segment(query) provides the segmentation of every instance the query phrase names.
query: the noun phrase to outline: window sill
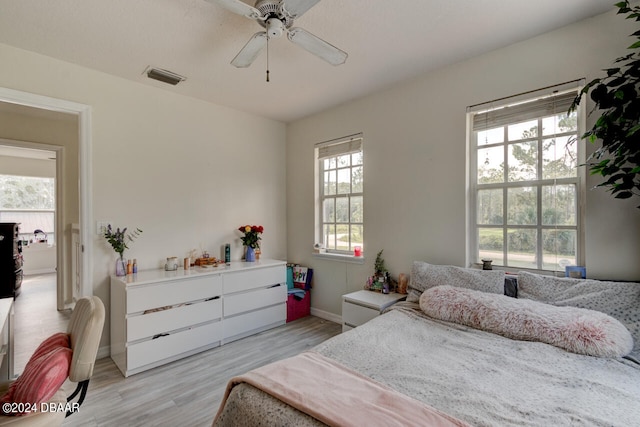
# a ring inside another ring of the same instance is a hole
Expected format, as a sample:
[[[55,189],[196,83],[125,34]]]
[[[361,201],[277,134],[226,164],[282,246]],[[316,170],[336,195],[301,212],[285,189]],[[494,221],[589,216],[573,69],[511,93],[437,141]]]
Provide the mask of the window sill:
[[[365,262],[364,256],[356,257],[352,255],[329,253],[315,253],[315,252],[311,254],[315,258],[323,259],[327,260],[347,263],[358,264],[364,264]]]
[[[493,265],[492,268],[494,270],[501,270],[508,274],[517,275],[519,271],[524,271],[535,274],[542,275],[560,277],[565,277],[565,271],[542,270],[520,267],[507,267],[499,265]],[[482,269],[482,263],[471,263],[472,268]]]

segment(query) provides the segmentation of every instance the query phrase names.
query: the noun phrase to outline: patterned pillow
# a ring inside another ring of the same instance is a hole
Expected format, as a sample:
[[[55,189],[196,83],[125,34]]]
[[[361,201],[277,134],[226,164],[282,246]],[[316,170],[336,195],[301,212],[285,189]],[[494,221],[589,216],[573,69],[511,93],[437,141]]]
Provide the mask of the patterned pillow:
[[[482,270],[465,268],[447,265],[433,265],[419,261],[414,261],[412,267],[407,299],[408,302],[418,302],[421,294],[427,289],[437,286],[447,285],[498,294],[504,294],[504,271],[496,270]]]
[[[30,360],[35,360],[43,355],[48,353],[54,349],[59,347],[63,347],[70,348],[70,339],[69,334],[63,332],[59,332],[52,335],[46,339],[39,345],[30,358]]]
[[[601,312],[573,307],[561,307],[526,299],[516,299],[505,296],[496,296],[474,290],[442,286],[426,290],[420,298],[420,308],[430,317],[460,324],[501,335],[515,340],[536,341],[546,343],[575,353],[599,357],[621,357],[627,355],[633,347],[633,341],[628,329],[617,320]]]
[[[561,278],[546,276],[525,272],[518,272],[518,298],[525,298],[545,302],[559,306],[571,306],[600,311],[613,317],[625,325],[630,332],[634,340],[634,349],[630,355],[636,359],[640,358],[640,283],[602,281],[590,279],[581,279]]]
[[[53,397],[63,384],[68,375],[73,353],[72,349],[63,347],[58,347],[50,351],[50,352],[28,362],[23,372],[10,386],[6,394],[0,397],[0,403],[25,403],[39,408],[41,403],[46,402]],[[18,416],[27,414],[29,413],[11,412],[7,412],[2,404],[2,414]]]

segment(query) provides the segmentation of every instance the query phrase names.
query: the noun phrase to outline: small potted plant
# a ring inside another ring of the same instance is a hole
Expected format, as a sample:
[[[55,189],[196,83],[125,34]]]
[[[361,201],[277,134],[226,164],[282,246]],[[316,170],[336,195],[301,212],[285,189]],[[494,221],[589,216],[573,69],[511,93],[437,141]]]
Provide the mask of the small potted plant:
[[[382,256],[383,250],[380,250],[377,254],[376,258],[374,262],[374,275],[369,277],[365,286],[365,290],[366,289],[379,292],[388,293],[391,285],[390,281],[389,274],[385,266],[385,262]]]
[[[383,258],[382,257],[383,250],[380,250],[377,254],[374,263],[374,268],[376,277],[384,277],[387,270],[385,266],[385,262]]]
[[[127,243],[131,242],[141,234],[142,230],[138,228],[131,232],[127,233],[127,229],[126,227],[121,230],[118,227],[114,232],[111,225],[109,224],[104,234],[104,236],[115,251],[119,256],[116,262],[116,276],[122,276],[126,275],[126,269],[123,255],[125,250],[128,249]]]
[[[245,261],[252,262],[256,260],[256,250],[260,250],[260,245],[261,235],[264,230],[263,226],[259,225],[245,225],[240,227],[237,229],[243,233],[241,240],[243,244],[246,248]]]

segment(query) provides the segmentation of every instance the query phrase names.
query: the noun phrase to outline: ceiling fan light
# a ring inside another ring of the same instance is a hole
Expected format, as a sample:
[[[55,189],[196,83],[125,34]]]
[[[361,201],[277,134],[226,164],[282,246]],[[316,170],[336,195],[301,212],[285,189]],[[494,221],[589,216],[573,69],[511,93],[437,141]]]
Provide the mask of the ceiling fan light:
[[[273,38],[277,38],[283,35],[284,29],[284,25],[279,19],[275,18],[271,18],[267,20],[266,26],[269,37]]]
[[[147,67],[146,73],[148,78],[156,80],[173,85],[176,85],[181,82],[186,80],[186,77],[177,74],[167,70]]]

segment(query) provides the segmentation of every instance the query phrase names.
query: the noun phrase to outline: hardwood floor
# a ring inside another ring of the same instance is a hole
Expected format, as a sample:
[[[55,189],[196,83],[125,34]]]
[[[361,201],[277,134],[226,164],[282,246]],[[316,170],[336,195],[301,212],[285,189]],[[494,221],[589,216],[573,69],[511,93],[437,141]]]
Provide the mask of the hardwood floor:
[[[341,332],[341,325],[312,316],[308,316],[282,326],[139,374],[124,378],[111,360],[107,358],[97,361],[86,399],[79,412],[66,419],[63,426],[210,426],[224,393],[228,380],[234,376],[271,362],[292,356],[310,348]],[[73,385],[67,385],[67,391],[73,390]]]
[[[79,412],[65,419],[64,426],[189,426],[210,426],[230,378],[262,365],[297,354],[312,347],[341,332],[341,325],[312,316],[308,316],[274,329],[260,333],[155,369],[124,378],[109,357],[97,361],[86,398]],[[66,330],[71,311],[61,312],[56,311],[56,278],[54,273],[34,276],[28,276],[23,283],[22,294],[15,300],[14,334],[15,374],[20,373],[36,347],[46,338],[56,332]],[[67,382],[64,386],[68,396],[75,388],[75,384]]]
[[[56,273],[25,276],[21,287],[22,291],[14,303],[14,371],[16,375],[22,372],[29,358],[40,343],[55,332],[66,331],[67,326],[71,311],[58,312],[56,305]]]

